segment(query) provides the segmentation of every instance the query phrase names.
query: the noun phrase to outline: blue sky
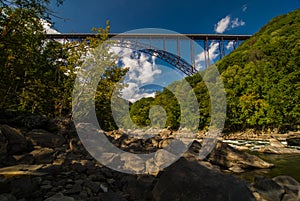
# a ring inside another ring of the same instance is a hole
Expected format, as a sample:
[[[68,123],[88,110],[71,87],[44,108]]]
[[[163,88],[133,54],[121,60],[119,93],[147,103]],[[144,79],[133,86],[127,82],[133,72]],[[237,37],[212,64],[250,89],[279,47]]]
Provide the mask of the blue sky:
[[[62,6],[52,8],[60,18],[53,18],[53,28],[62,33],[89,33],[93,27],[105,27],[106,20],[110,20],[112,33],[122,33],[136,29],[155,28],[165,29],[183,34],[188,33],[209,34],[213,33],[226,34],[254,34],[273,17],[290,12],[300,7],[300,0],[191,0],[184,1],[180,0],[117,0],[66,0]],[[131,101],[135,101],[143,97],[154,96],[154,91],[143,91],[148,85],[152,86],[157,85],[164,87],[176,80],[182,79],[185,75],[177,71],[171,66],[152,56],[140,54],[128,49],[122,49],[114,48],[115,53],[126,55],[119,58],[124,67],[130,67],[126,80],[128,87],[123,90],[124,98]],[[211,42],[209,48],[209,57],[214,63],[219,57],[219,44],[216,42]],[[199,69],[203,68],[204,54],[203,49],[199,47],[199,52],[195,51],[196,67]],[[226,51],[229,52],[233,49],[232,43],[230,41],[226,46]],[[188,53],[189,47],[181,51]]]
[[[234,18],[240,18],[246,25],[225,31],[226,33],[251,34],[256,32],[272,18],[278,15],[287,13],[300,7],[300,0],[207,0],[188,0],[184,1],[180,0],[96,0],[65,0],[65,4],[58,8],[53,7],[57,15],[65,19],[65,21],[54,17],[55,27],[59,32],[90,32],[92,27],[104,27],[106,19],[111,21],[111,32],[118,33],[141,28],[160,28],[169,29],[181,33],[214,33],[214,26],[219,20],[227,16]]]

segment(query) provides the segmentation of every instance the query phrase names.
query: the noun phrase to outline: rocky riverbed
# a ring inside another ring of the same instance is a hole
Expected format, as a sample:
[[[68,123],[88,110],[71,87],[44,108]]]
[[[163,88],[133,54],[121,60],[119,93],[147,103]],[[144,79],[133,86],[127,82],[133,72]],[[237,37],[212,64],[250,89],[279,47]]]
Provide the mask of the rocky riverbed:
[[[66,201],[83,200],[120,201],[153,200],[161,201],[176,200],[188,201],[205,200],[213,201],[268,200],[292,201],[300,199],[300,184],[292,178],[287,176],[276,177],[272,179],[264,177],[257,177],[253,183],[249,183],[232,175],[222,173],[223,171],[232,172],[242,172],[254,169],[272,168],[273,165],[257,157],[236,149],[218,140],[214,149],[204,160],[200,160],[198,155],[202,147],[201,140],[194,140],[188,151],[177,161],[162,171],[159,170],[159,164],[165,163],[166,157],[156,157],[151,166],[142,167],[136,162],[140,159],[125,161],[122,165],[130,167],[138,173],[142,170],[149,174],[127,174],[112,170],[99,163],[86,151],[78,137],[74,126],[70,119],[50,119],[36,115],[22,115],[14,113],[2,113],[0,119],[0,201],[24,201],[28,200],[39,201]],[[115,131],[103,133],[116,146],[125,151],[135,153],[142,153],[155,152],[168,146],[177,134],[169,130],[157,131],[154,136],[148,139],[141,139],[130,136],[122,131]]]

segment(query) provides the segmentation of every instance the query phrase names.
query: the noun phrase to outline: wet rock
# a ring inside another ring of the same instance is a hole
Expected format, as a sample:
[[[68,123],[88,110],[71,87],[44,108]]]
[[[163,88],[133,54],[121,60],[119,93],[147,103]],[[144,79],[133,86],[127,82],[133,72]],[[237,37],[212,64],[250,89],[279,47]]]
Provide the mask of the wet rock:
[[[36,129],[29,132],[28,131],[27,136],[33,145],[36,146],[45,147],[54,148],[62,146],[65,142],[64,138],[62,136],[56,135],[47,131],[40,129]]]
[[[196,161],[188,161],[184,158],[180,158],[177,162],[173,164],[169,167],[162,173],[160,178],[153,190],[153,194],[154,200],[159,201],[169,201],[173,200],[188,201],[197,201],[201,200],[218,201],[222,200],[223,201],[254,201],[255,199],[250,191],[247,187],[246,183],[243,181],[230,175],[227,175],[210,170],[202,166]]]

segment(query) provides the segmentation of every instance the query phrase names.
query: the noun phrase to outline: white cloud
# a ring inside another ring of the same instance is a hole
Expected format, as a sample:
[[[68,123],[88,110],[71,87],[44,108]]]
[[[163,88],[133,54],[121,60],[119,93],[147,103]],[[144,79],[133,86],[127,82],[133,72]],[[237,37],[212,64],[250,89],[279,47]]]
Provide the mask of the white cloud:
[[[230,16],[226,16],[226,17],[221,19],[215,26],[215,32],[217,33],[221,33],[225,32],[228,28],[230,23],[230,18],[231,20]]]
[[[237,18],[235,18],[235,19],[231,21],[231,28],[235,28],[238,27],[246,25],[245,24],[245,22]]]
[[[229,50],[233,48],[234,46],[234,41],[229,41],[227,45],[226,44],[226,49]]]
[[[44,29],[47,34],[59,34],[61,33],[56,30],[52,28],[51,27],[51,23],[50,23],[43,19],[40,19],[40,21]]]
[[[155,56],[149,56],[143,53],[136,52],[129,48],[111,47],[111,51],[112,51],[120,56],[120,61],[123,67],[129,67],[129,70],[126,75],[124,81],[128,86],[122,90],[122,97],[132,102],[136,101],[143,97],[154,97],[155,93],[153,92],[150,93],[142,92],[138,89],[142,86],[148,83],[152,83],[157,75],[161,74],[161,69],[160,71],[155,63]]]
[[[212,61],[218,57],[219,55],[219,43],[215,41],[214,41],[210,44],[209,48],[208,53],[209,51],[209,60]],[[201,52],[200,54],[196,55],[196,61],[195,59],[196,65],[196,67],[198,70],[205,67],[204,64],[205,66],[205,56],[208,56],[206,55],[205,55],[205,51]],[[208,59],[207,57],[206,59]]]
[[[218,33],[222,34],[223,33],[228,30],[242,26],[244,26],[246,23],[242,20],[241,20],[238,18],[231,19],[231,18],[228,14],[227,16],[221,19],[215,26],[215,32]]]

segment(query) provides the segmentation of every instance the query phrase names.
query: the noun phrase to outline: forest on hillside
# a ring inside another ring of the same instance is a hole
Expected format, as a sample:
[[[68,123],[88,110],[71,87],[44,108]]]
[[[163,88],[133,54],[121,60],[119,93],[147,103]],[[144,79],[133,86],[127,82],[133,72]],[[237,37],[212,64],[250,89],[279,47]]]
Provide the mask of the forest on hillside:
[[[263,27],[253,36],[242,44],[235,50],[215,64],[221,74],[226,92],[227,106],[227,111],[225,127],[226,130],[234,131],[252,128],[258,130],[275,129],[281,132],[288,130],[299,130],[300,122],[300,62],[299,58],[300,52],[300,8],[288,14],[276,17]],[[144,98],[134,103],[131,107],[130,113],[134,122],[140,126],[146,126],[150,124],[150,120],[148,116],[149,109],[154,105],[159,105],[163,106],[167,114],[166,125],[178,130],[181,121],[180,106],[174,95],[166,88],[161,92],[158,91],[155,98]],[[185,78],[192,87],[197,97],[199,104],[199,112],[200,118],[199,125],[199,129],[206,129],[210,123],[211,103],[209,94],[205,83],[200,74]],[[181,80],[168,86],[172,88],[180,88]]]

